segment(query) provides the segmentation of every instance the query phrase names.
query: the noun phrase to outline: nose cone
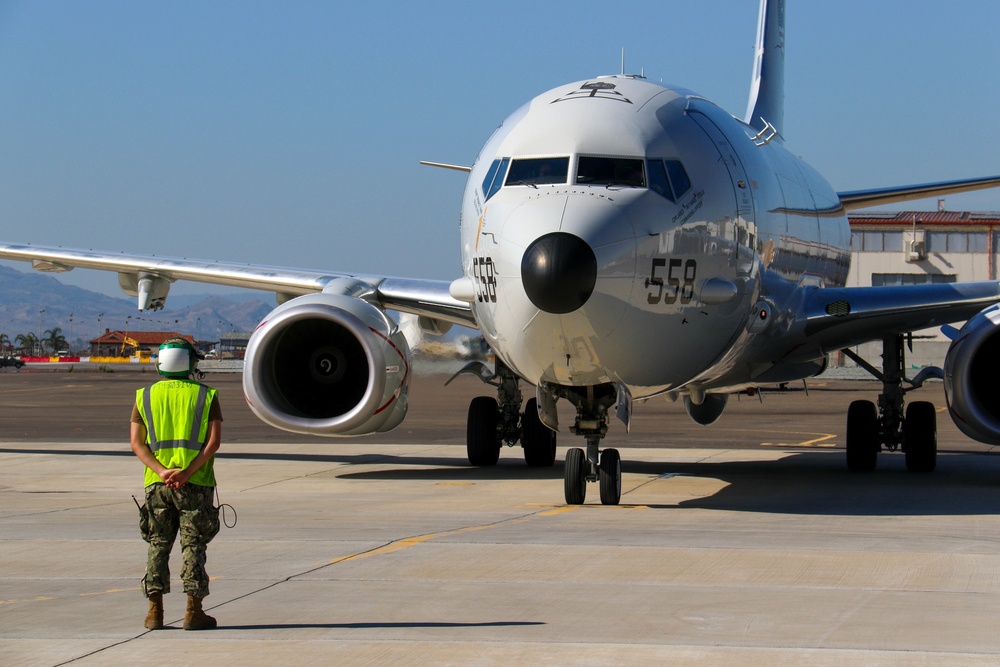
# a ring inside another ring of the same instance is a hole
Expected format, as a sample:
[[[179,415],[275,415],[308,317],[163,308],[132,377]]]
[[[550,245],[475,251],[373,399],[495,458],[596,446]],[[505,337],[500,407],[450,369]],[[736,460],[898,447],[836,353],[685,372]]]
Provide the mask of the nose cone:
[[[531,302],[542,311],[552,314],[563,314],[572,312],[583,306],[593,293],[597,276],[597,261],[593,249],[580,237],[563,232],[553,232],[540,237],[531,243],[524,252],[521,264],[521,277],[524,290]]]

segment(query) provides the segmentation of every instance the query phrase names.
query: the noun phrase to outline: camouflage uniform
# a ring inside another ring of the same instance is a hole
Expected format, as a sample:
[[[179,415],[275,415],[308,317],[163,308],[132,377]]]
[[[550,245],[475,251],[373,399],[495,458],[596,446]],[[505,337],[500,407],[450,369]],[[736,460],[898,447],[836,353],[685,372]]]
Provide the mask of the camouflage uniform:
[[[146,506],[149,511],[149,545],[146,575],[144,580],[145,594],[170,593],[169,556],[179,529],[182,554],[182,567],[180,575],[184,585],[184,592],[199,598],[205,598],[209,593],[209,578],[205,569],[207,545],[220,530],[219,512],[213,503],[214,488],[188,484],[177,490],[170,489],[161,483],[149,485],[145,490]]]

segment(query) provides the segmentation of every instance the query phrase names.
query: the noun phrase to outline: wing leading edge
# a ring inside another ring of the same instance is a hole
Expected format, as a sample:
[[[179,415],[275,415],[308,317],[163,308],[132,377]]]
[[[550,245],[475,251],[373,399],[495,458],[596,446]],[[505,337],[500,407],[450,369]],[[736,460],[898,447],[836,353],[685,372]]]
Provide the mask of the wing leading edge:
[[[276,292],[279,301],[307,294],[328,291],[336,292],[338,283],[346,279],[368,283],[372,288],[372,300],[387,308],[466,326],[476,326],[469,304],[455,299],[449,293],[449,281],[408,279],[225,262],[119,253],[31,245],[0,244],[0,258],[31,262],[36,271],[64,272],[77,267],[119,273],[119,283],[127,293],[135,295],[132,290],[144,279],[164,285],[182,280]],[[140,310],[147,308],[140,291]]]
[[[967,320],[990,305],[1000,302],[1000,282],[993,281],[886,287],[814,288],[807,294],[792,329],[804,346],[815,352],[827,353],[891,335]]]
[[[894,203],[985,189],[1000,186],[1000,176],[991,176],[978,178],[922,184],[843,192],[838,193],[842,205],[845,210],[851,210]]]

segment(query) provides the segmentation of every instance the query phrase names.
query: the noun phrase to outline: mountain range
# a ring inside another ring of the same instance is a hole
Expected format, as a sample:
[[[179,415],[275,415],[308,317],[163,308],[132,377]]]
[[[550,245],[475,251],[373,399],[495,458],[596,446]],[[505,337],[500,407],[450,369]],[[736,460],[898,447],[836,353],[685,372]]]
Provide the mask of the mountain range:
[[[257,298],[261,293],[248,291],[247,296],[191,295],[169,296],[164,310],[141,312],[137,310],[135,299],[130,297],[115,297],[63,283],[52,276],[33,271],[25,272],[0,265],[0,333],[6,333],[12,341],[18,334],[32,333],[39,335],[57,326],[75,349],[85,348],[90,340],[109,330],[156,331],[175,331],[193,336],[198,340],[217,341],[222,333],[252,331],[273,308],[275,302]]]

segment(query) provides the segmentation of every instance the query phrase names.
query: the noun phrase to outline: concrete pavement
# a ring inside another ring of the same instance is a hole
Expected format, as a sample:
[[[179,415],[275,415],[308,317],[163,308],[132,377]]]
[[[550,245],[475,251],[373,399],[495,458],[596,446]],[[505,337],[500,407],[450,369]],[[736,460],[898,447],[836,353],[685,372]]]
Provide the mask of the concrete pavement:
[[[1000,650],[1000,460],[985,447],[946,452],[933,475],[906,474],[900,455],[885,455],[874,475],[851,475],[844,468],[841,434],[823,439],[823,423],[800,423],[801,410],[837,411],[856,391],[840,385],[765,403],[724,417],[719,432],[745,435],[699,444],[713,429],[697,429],[657,407],[634,436],[612,432],[625,462],[622,506],[601,507],[595,485],[582,508],[563,505],[561,460],[574,439],[564,433],[554,468],[531,471],[509,450],[494,469],[467,468],[462,447],[453,445],[465,426],[436,423],[464,406],[418,417],[412,429],[359,440],[309,440],[284,433],[280,441],[251,441],[238,396],[224,394],[229,439],[217,464],[222,502],[234,505],[239,521],[216,537],[208,553],[213,592],[205,602],[221,628],[198,633],[180,630],[184,599],[175,571],[174,593],[166,597],[168,630],[149,632],[141,628],[146,604],[138,588],[146,560],[131,494],[141,497],[141,468],[122,439],[72,437],[62,423],[38,429],[0,442],[0,661],[5,665],[123,665],[194,660],[222,665],[323,664],[492,664],[993,665]],[[113,422],[129,383],[97,377],[108,398],[92,388],[77,394],[79,404]],[[414,407],[457,398],[432,384],[420,384]],[[944,429],[952,450],[965,448]],[[22,419],[32,412],[22,391]]]

